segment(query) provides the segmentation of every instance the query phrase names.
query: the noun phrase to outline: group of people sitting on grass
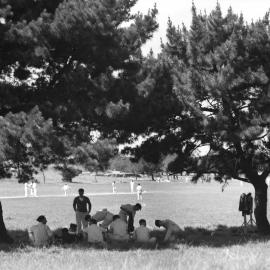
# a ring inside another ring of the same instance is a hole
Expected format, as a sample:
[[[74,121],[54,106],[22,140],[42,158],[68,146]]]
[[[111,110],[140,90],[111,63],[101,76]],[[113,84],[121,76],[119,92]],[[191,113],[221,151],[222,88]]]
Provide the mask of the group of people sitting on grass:
[[[165,230],[165,237],[163,233],[161,238],[159,233],[158,234],[148,228],[145,219],[140,219],[137,228],[134,228],[134,219],[136,212],[142,209],[141,203],[121,205],[119,213],[116,216],[106,209],[99,210],[92,216],[89,214],[91,210],[91,204],[89,198],[83,195],[84,191],[80,188],[79,192],[79,196],[74,199],[73,207],[76,213],[76,218],[77,224],[70,224],[70,228],[64,228],[54,233],[50,230],[45,216],[39,216],[37,219],[38,224],[32,226],[29,230],[29,238],[35,246],[45,246],[53,242],[58,243],[66,244],[79,242],[84,240],[93,246],[105,248],[109,245],[120,244],[134,244],[135,246],[146,247],[156,247],[159,245],[175,242],[179,237],[181,233],[180,227],[174,222],[168,219],[164,220],[155,220],[155,224],[158,228],[163,227]],[[86,208],[82,207],[85,203]],[[84,210],[83,212],[77,211],[80,210]]]

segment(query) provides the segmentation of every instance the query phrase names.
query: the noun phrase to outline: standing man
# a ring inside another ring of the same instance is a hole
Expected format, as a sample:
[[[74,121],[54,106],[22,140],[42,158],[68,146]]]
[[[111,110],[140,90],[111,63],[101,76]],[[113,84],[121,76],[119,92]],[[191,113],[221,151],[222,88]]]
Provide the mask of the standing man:
[[[112,189],[113,193],[116,193],[116,182],[114,180],[112,183]]]
[[[24,185],[25,197],[28,197],[28,182],[24,183]]]
[[[33,196],[36,197],[37,197],[37,185],[36,181],[34,181],[32,182]]]
[[[67,193],[70,188],[70,186],[69,185],[65,183],[63,187],[62,188],[64,191],[64,196],[67,196]]]
[[[83,228],[83,229],[87,227],[87,221],[85,220],[85,216],[89,214],[91,210],[91,203],[88,197],[84,196],[84,189],[81,188],[78,190],[79,196],[75,197],[74,201],[73,202],[73,207],[76,214],[77,232],[78,234],[82,232],[82,226]]]
[[[132,178],[130,182],[130,188],[132,194],[134,191],[134,181]]]
[[[143,193],[142,187],[140,183],[139,182],[136,189],[137,195],[137,200],[142,201],[142,191]]]

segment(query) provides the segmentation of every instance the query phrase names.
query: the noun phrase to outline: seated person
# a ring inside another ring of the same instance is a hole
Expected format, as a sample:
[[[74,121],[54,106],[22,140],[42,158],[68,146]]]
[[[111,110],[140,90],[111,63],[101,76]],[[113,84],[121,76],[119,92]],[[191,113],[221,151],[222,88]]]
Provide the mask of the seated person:
[[[124,222],[128,223],[128,232],[130,232],[134,231],[134,219],[136,212],[142,209],[142,208],[141,204],[138,203],[134,205],[129,204],[121,205],[119,215],[121,220],[126,221]]]
[[[144,219],[140,219],[139,222],[139,227],[135,229],[134,235],[134,239],[136,244],[148,245],[151,246],[153,245],[154,246],[157,240],[155,237],[151,237],[150,235],[151,231],[146,225],[146,220]]]
[[[106,244],[103,237],[103,231],[101,227],[97,226],[97,222],[95,219],[91,218],[89,220],[89,215],[85,218],[87,222],[88,220],[89,226],[83,230],[83,232],[85,236],[85,239],[87,236],[87,242],[91,244],[100,247],[105,247],[106,245]]]
[[[42,215],[37,218],[38,224],[34,225],[29,229],[28,234],[29,232],[29,237],[32,243],[36,246],[45,246],[51,243],[49,242],[52,240],[53,234],[49,227],[46,225],[47,221],[45,216],[43,215]]]
[[[113,217],[113,221],[110,226],[109,228],[108,235],[109,240],[114,241],[122,242],[126,242],[129,240],[128,227],[127,223],[125,221],[121,220],[119,215],[114,215]]]
[[[164,227],[166,231],[165,238],[164,236],[163,242],[165,243],[172,242],[176,241],[179,237],[179,236],[182,231],[178,225],[174,222],[168,219],[164,220],[155,220],[155,225],[158,227]]]
[[[92,217],[94,219],[98,222],[99,222],[103,221],[102,222],[100,225],[102,228],[107,229],[110,224],[111,224],[113,220],[113,216],[115,216],[105,208],[101,210],[96,212]]]

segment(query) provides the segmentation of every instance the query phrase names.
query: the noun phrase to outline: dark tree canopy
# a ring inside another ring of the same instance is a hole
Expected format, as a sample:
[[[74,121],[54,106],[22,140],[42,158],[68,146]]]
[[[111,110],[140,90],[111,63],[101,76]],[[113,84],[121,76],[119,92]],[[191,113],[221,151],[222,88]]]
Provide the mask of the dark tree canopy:
[[[102,126],[102,122],[115,111],[115,107],[125,107],[126,100],[135,91],[134,85],[142,60],[141,47],[152,35],[157,28],[155,19],[157,11],[154,7],[147,15],[137,14],[131,15],[130,10],[135,4],[136,0],[106,0],[86,1],[80,0],[58,1],[28,1],[1,1],[0,10],[3,18],[0,29],[2,38],[0,44],[0,68],[3,78],[0,88],[0,95],[5,97],[0,103],[0,113],[3,115],[10,112],[29,111],[34,105],[38,105],[45,117],[52,117],[55,126],[69,128],[74,131],[78,126],[78,122],[82,125],[96,129]]]

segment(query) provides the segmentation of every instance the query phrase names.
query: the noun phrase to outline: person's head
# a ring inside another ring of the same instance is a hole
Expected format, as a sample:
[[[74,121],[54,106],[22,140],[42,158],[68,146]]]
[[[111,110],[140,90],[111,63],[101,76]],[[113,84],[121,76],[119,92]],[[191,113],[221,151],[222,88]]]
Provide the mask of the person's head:
[[[84,190],[85,189],[81,188],[78,190],[79,195],[82,196],[84,195]]]
[[[162,226],[161,225],[161,220],[155,220],[155,225],[158,227]]]
[[[90,225],[95,224],[97,224],[97,220],[92,218],[91,218],[89,222]]]
[[[139,184],[138,182],[137,186],[141,186],[140,182]]]
[[[140,219],[139,221],[139,225],[142,226],[146,226],[146,220],[144,219]]]
[[[113,221],[114,221],[121,218],[120,217],[119,215],[114,215],[113,217]]]
[[[47,223],[47,220],[45,216],[44,215],[40,215],[37,219],[37,221],[42,223],[45,224]]]
[[[136,203],[134,207],[135,211],[137,211],[142,209],[142,207],[140,203],[137,203],[137,205]]]
[[[91,216],[90,215],[86,215],[85,217],[85,221],[90,222],[91,218]]]

